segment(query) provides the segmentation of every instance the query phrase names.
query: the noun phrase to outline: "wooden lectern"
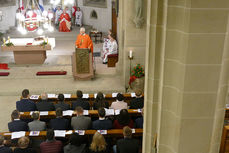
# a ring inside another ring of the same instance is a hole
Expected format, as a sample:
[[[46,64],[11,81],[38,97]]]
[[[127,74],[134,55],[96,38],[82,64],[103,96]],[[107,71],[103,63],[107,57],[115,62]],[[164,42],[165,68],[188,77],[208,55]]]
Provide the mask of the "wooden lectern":
[[[73,76],[75,80],[85,80],[89,79],[94,78],[94,71],[93,67],[92,54],[90,50],[88,49],[76,48],[74,54],[73,52],[72,61],[72,68]]]

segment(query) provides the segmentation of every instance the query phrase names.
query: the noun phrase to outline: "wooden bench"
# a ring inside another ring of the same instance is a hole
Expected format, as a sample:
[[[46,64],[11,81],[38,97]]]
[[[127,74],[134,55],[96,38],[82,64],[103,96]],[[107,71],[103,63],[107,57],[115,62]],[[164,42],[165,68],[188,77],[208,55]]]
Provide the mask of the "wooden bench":
[[[122,137],[123,135],[123,130],[121,129],[110,129],[112,130],[107,130],[107,134],[103,135],[106,137],[108,136],[117,137]],[[25,135],[26,136],[33,138],[42,139],[46,139],[46,135],[47,131],[40,131],[39,136],[30,136],[30,132],[26,132]],[[135,129],[135,133],[133,133],[133,136],[142,136],[143,132],[143,129]],[[12,132],[4,132],[0,133],[2,135],[7,139],[11,139]],[[85,130],[85,131],[84,135],[88,135],[89,136],[94,135],[94,133],[98,130]],[[72,130],[66,130],[66,132],[68,132],[72,131],[73,133],[76,131]],[[68,137],[72,134],[66,134],[66,137]]]
[[[48,115],[40,116],[41,119],[51,119],[56,118],[56,112],[54,111],[50,111],[49,110]],[[32,119],[31,112],[20,112],[20,119]],[[129,114],[132,116],[141,116],[141,112],[138,111],[138,109],[128,109]],[[93,116],[94,118],[94,116],[98,117],[98,111],[96,110],[88,110],[88,114],[89,116]],[[63,116],[67,118],[72,117],[70,116]],[[72,116],[76,116],[75,112],[74,114],[73,112]]]
[[[113,55],[108,55],[108,61],[107,66],[110,67],[115,67],[117,62],[118,62],[118,54],[111,54]]]
[[[225,126],[224,126],[221,140],[220,153],[229,153],[229,125]]]

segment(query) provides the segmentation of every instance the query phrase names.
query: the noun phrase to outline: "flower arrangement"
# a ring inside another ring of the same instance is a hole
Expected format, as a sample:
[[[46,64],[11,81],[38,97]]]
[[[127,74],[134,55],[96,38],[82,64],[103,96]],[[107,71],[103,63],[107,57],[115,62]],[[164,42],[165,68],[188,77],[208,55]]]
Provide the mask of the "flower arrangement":
[[[143,67],[139,64],[137,64],[132,71],[131,74],[130,78],[129,83],[130,84],[136,80],[138,78],[140,78],[144,76],[144,71]]]
[[[49,44],[44,40],[40,45],[44,47],[44,49],[46,45],[47,45]]]
[[[9,42],[4,44],[8,47],[14,46],[15,45],[11,42]]]

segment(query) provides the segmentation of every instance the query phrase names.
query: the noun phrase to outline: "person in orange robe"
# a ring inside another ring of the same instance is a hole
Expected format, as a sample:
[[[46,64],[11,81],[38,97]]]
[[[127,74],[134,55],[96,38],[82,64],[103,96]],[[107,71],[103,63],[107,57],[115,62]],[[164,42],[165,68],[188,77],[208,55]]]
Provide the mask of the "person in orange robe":
[[[90,37],[90,36],[85,33],[85,28],[82,27],[80,30],[80,33],[77,37],[75,44],[76,48],[86,48],[90,49],[90,50],[92,53],[93,56],[93,43]]]
[[[70,32],[71,30],[71,19],[69,15],[68,14],[67,12],[66,14],[66,10],[64,10],[59,19],[60,22],[59,27],[59,31],[62,32]]]

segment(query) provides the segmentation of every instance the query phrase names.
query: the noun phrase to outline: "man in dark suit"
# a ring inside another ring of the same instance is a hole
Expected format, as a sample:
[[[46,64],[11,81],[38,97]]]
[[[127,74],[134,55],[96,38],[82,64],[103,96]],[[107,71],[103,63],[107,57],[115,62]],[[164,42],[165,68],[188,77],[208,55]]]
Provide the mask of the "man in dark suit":
[[[11,119],[12,121],[8,123],[8,128],[10,132],[24,131],[28,131],[28,126],[26,122],[20,120],[20,114],[18,110],[14,110],[11,115]]]
[[[29,91],[28,89],[24,89],[22,92],[22,98],[21,100],[16,102],[16,109],[20,112],[24,112],[35,111],[36,109],[36,105],[33,101],[29,100]]]
[[[70,105],[65,103],[64,100],[65,99],[63,94],[59,94],[58,97],[58,103],[53,106],[55,106],[55,110],[57,110],[57,108],[61,108],[63,110],[61,111],[70,110]]]
[[[142,117],[137,118],[135,121],[135,127],[138,128],[143,128],[143,121],[144,109],[142,109],[142,113],[141,111],[142,115]]]
[[[46,93],[42,93],[44,94],[41,94],[41,101],[37,103],[36,104],[37,110],[40,111],[54,111],[55,109],[55,108],[52,102],[48,102],[47,94]]]
[[[86,130],[91,128],[91,118],[89,117],[84,116],[83,113],[84,111],[82,107],[76,107],[75,111],[76,111],[77,116],[76,117],[72,117],[71,121],[71,125],[74,130]]]
[[[130,128],[127,126],[126,125],[123,129],[123,131],[124,139],[121,139],[117,141],[117,153],[139,153],[139,141],[136,139],[131,138],[132,134],[132,132],[131,128]]]
[[[69,128],[69,121],[66,119],[62,117],[63,113],[62,109],[61,108],[57,108],[56,113],[56,117],[55,119],[51,119],[50,122],[50,128],[54,129],[55,130],[68,130]]]
[[[90,110],[90,106],[88,102],[83,99],[83,95],[82,91],[78,90],[77,89],[76,95],[77,93],[77,100],[76,101],[72,103],[72,109],[75,110],[75,108],[79,106],[83,108],[85,110]]]
[[[142,95],[142,91],[140,90],[136,90],[135,95],[136,93],[136,98],[130,101],[130,109],[140,109],[144,107],[144,97]]]
[[[112,121],[110,120],[105,119],[105,115],[106,113],[104,108],[99,108],[98,112],[99,118],[99,120],[93,121],[92,126],[93,129],[98,130],[107,130],[112,128]]]

